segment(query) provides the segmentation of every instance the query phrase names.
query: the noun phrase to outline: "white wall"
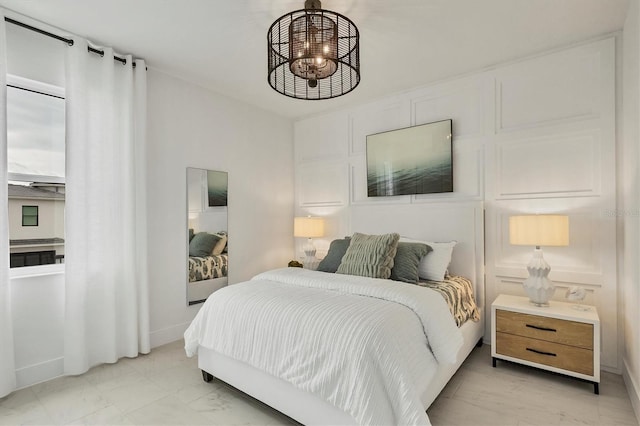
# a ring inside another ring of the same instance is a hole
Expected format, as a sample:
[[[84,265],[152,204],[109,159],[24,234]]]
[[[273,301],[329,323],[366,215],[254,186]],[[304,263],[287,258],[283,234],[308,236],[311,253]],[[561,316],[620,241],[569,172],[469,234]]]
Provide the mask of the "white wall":
[[[640,8],[637,0],[631,0],[623,33],[623,76],[622,80],[623,120],[622,136],[618,154],[620,169],[619,177],[621,182],[619,204],[618,250],[623,254],[619,262],[622,275],[625,350],[623,356],[623,374],[636,415],[640,420],[640,292],[638,285],[640,278],[640,196],[639,178],[640,152],[638,148],[640,132],[639,126],[640,116]]]
[[[329,216],[329,237],[317,242],[319,256],[326,250],[330,239],[349,233],[350,207],[389,203],[426,208],[433,202],[480,200],[485,202],[486,282],[487,306],[501,293],[525,295],[521,285],[527,275],[526,266],[532,255],[532,247],[511,246],[508,242],[508,216],[517,213],[562,213],[570,216],[570,247],[544,248],[545,256],[552,268],[551,277],[558,288],[554,299],[562,300],[567,286],[578,284],[588,288],[587,302],[597,306],[602,323],[602,365],[608,370],[620,372],[619,358],[621,342],[618,331],[615,209],[616,205],[615,48],[615,37],[540,55],[399,94],[356,107],[295,122],[296,213]],[[366,198],[366,134],[453,118],[454,193],[380,198]],[[420,234],[428,233],[424,229],[438,224],[414,223]]]
[[[285,266],[292,256],[293,180],[292,123],[271,113],[219,96],[199,87],[150,68],[148,72],[148,157],[149,265],[152,347],[179,339],[201,305],[187,307],[186,302],[187,216],[186,167],[194,167],[229,172],[228,221],[229,243],[229,279],[232,284],[243,281],[266,269]]]

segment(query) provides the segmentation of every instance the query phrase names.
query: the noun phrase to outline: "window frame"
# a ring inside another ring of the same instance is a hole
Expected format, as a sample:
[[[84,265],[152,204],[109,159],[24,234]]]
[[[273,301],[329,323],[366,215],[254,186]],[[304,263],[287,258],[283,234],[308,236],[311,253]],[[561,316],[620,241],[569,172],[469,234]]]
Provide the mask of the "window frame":
[[[44,96],[48,96],[65,99],[65,90],[64,88],[10,74],[7,74],[6,78],[8,87],[26,90],[40,94]],[[65,178],[56,176],[36,175],[16,173],[8,173],[8,181],[22,181],[39,180],[54,183],[65,183]]]
[[[21,206],[22,210],[22,226],[25,227],[25,226],[30,227],[38,227],[39,225],[39,206],[37,205],[23,205]],[[30,218],[34,217],[34,215],[25,215],[25,208],[35,208],[35,224],[25,224],[25,217],[29,217]]]
[[[66,99],[66,93],[65,88],[26,78],[11,74],[6,74],[6,80],[7,86],[30,91],[38,93],[45,96],[51,96],[63,99]],[[65,272],[65,263],[58,264],[50,264],[13,268],[9,268],[9,279],[15,279],[62,274]],[[51,183],[57,183],[66,184],[65,178],[54,176],[37,175],[14,173],[8,173],[8,181],[15,181],[45,180]],[[65,122],[65,133],[66,131],[66,120]]]

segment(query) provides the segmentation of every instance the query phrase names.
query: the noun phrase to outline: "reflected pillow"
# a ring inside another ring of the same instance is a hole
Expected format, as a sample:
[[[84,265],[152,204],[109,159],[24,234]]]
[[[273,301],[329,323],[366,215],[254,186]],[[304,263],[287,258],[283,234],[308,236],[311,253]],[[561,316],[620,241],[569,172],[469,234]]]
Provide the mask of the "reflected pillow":
[[[227,241],[227,236],[225,235],[216,234],[220,239],[218,240],[213,249],[211,253],[212,255],[216,256],[222,254],[224,249],[225,249]]]
[[[370,235],[354,233],[351,239],[351,242],[336,272],[340,274],[354,275],[388,279],[390,275],[397,249],[399,234]]]
[[[190,243],[195,235],[194,229],[190,228],[188,229],[189,233],[189,241]]]
[[[340,265],[341,262],[350,244],[350,237],[347,237],[343,239],[337,239],[331,242],[328,252],[324,259],[321,260],[317,268],[317,271],[335,273]]]
[[[218,242],[221,238],[220,236],[204,232],[200,232],[195,235],[189,244],[189,256],[196,257],[203,257],[210,256],[212,253],[214,248]]]
[[[416,283],[419,279],[419,265],[422,258],[432,251],[432,248],[426,244],[422,243],[399,242],[397,248],[397,252],[394,259],[394,264],[391,273],[390,279],[410,283]]]
[[[229,239],[227,231],[220,231],[216,233],[219,235],[224,235],[226,238],[226,243],[222,251],[223,254],[228,252],[228,245]]]
[[[417,242],[426,244],[432,248],[432,251],[425,256],[420,262],[418,269],[419,277],[422,279],[433,281],[443,281],[448,268],[451,261],[453,249],[457,242],[458,241],[442,242],[433,242],[412,240],[403,237],[402,242]]]

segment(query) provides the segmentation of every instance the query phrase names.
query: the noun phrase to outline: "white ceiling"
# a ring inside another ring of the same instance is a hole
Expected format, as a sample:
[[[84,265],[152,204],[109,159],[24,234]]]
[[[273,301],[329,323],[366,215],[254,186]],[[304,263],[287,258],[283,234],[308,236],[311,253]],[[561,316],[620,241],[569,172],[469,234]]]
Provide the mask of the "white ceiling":
[[[288,98],[275,92],[267,83],[266,46],[266,31],[274,20],[290,11],[303,8],[303,0],[0,0],[1,6],[87,38],[98,44],[112,46],[122,53],[131,53],[146,60],[149,67],[155,68],[223,94],[291,118],[296,118],[381,97],[411,88],[619,30],[623,27],[629,0],[323,0],[322,7],[346,15],[358,26],[361,36],[361,84],[352,92],[334,100],[306,101]]]

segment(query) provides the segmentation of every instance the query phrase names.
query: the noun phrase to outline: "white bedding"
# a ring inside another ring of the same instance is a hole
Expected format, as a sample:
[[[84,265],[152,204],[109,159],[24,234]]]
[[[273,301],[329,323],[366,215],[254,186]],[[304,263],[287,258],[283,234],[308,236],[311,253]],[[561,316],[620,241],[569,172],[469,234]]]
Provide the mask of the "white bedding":
[[[199,345],[244,362],[285,380],[302,390],[310,392],[348,413],[360,424],[430,424],[419,397],[426,389],[435,372],[438,363],[453,363],[462,344],[462,336],[443,298],[432,290],[398,282],[318,272],[297,268],[286,268],[261,274],[248,281],[221,289],[209,298],[185,333],[185,348],[189,356],[195,355]]]

